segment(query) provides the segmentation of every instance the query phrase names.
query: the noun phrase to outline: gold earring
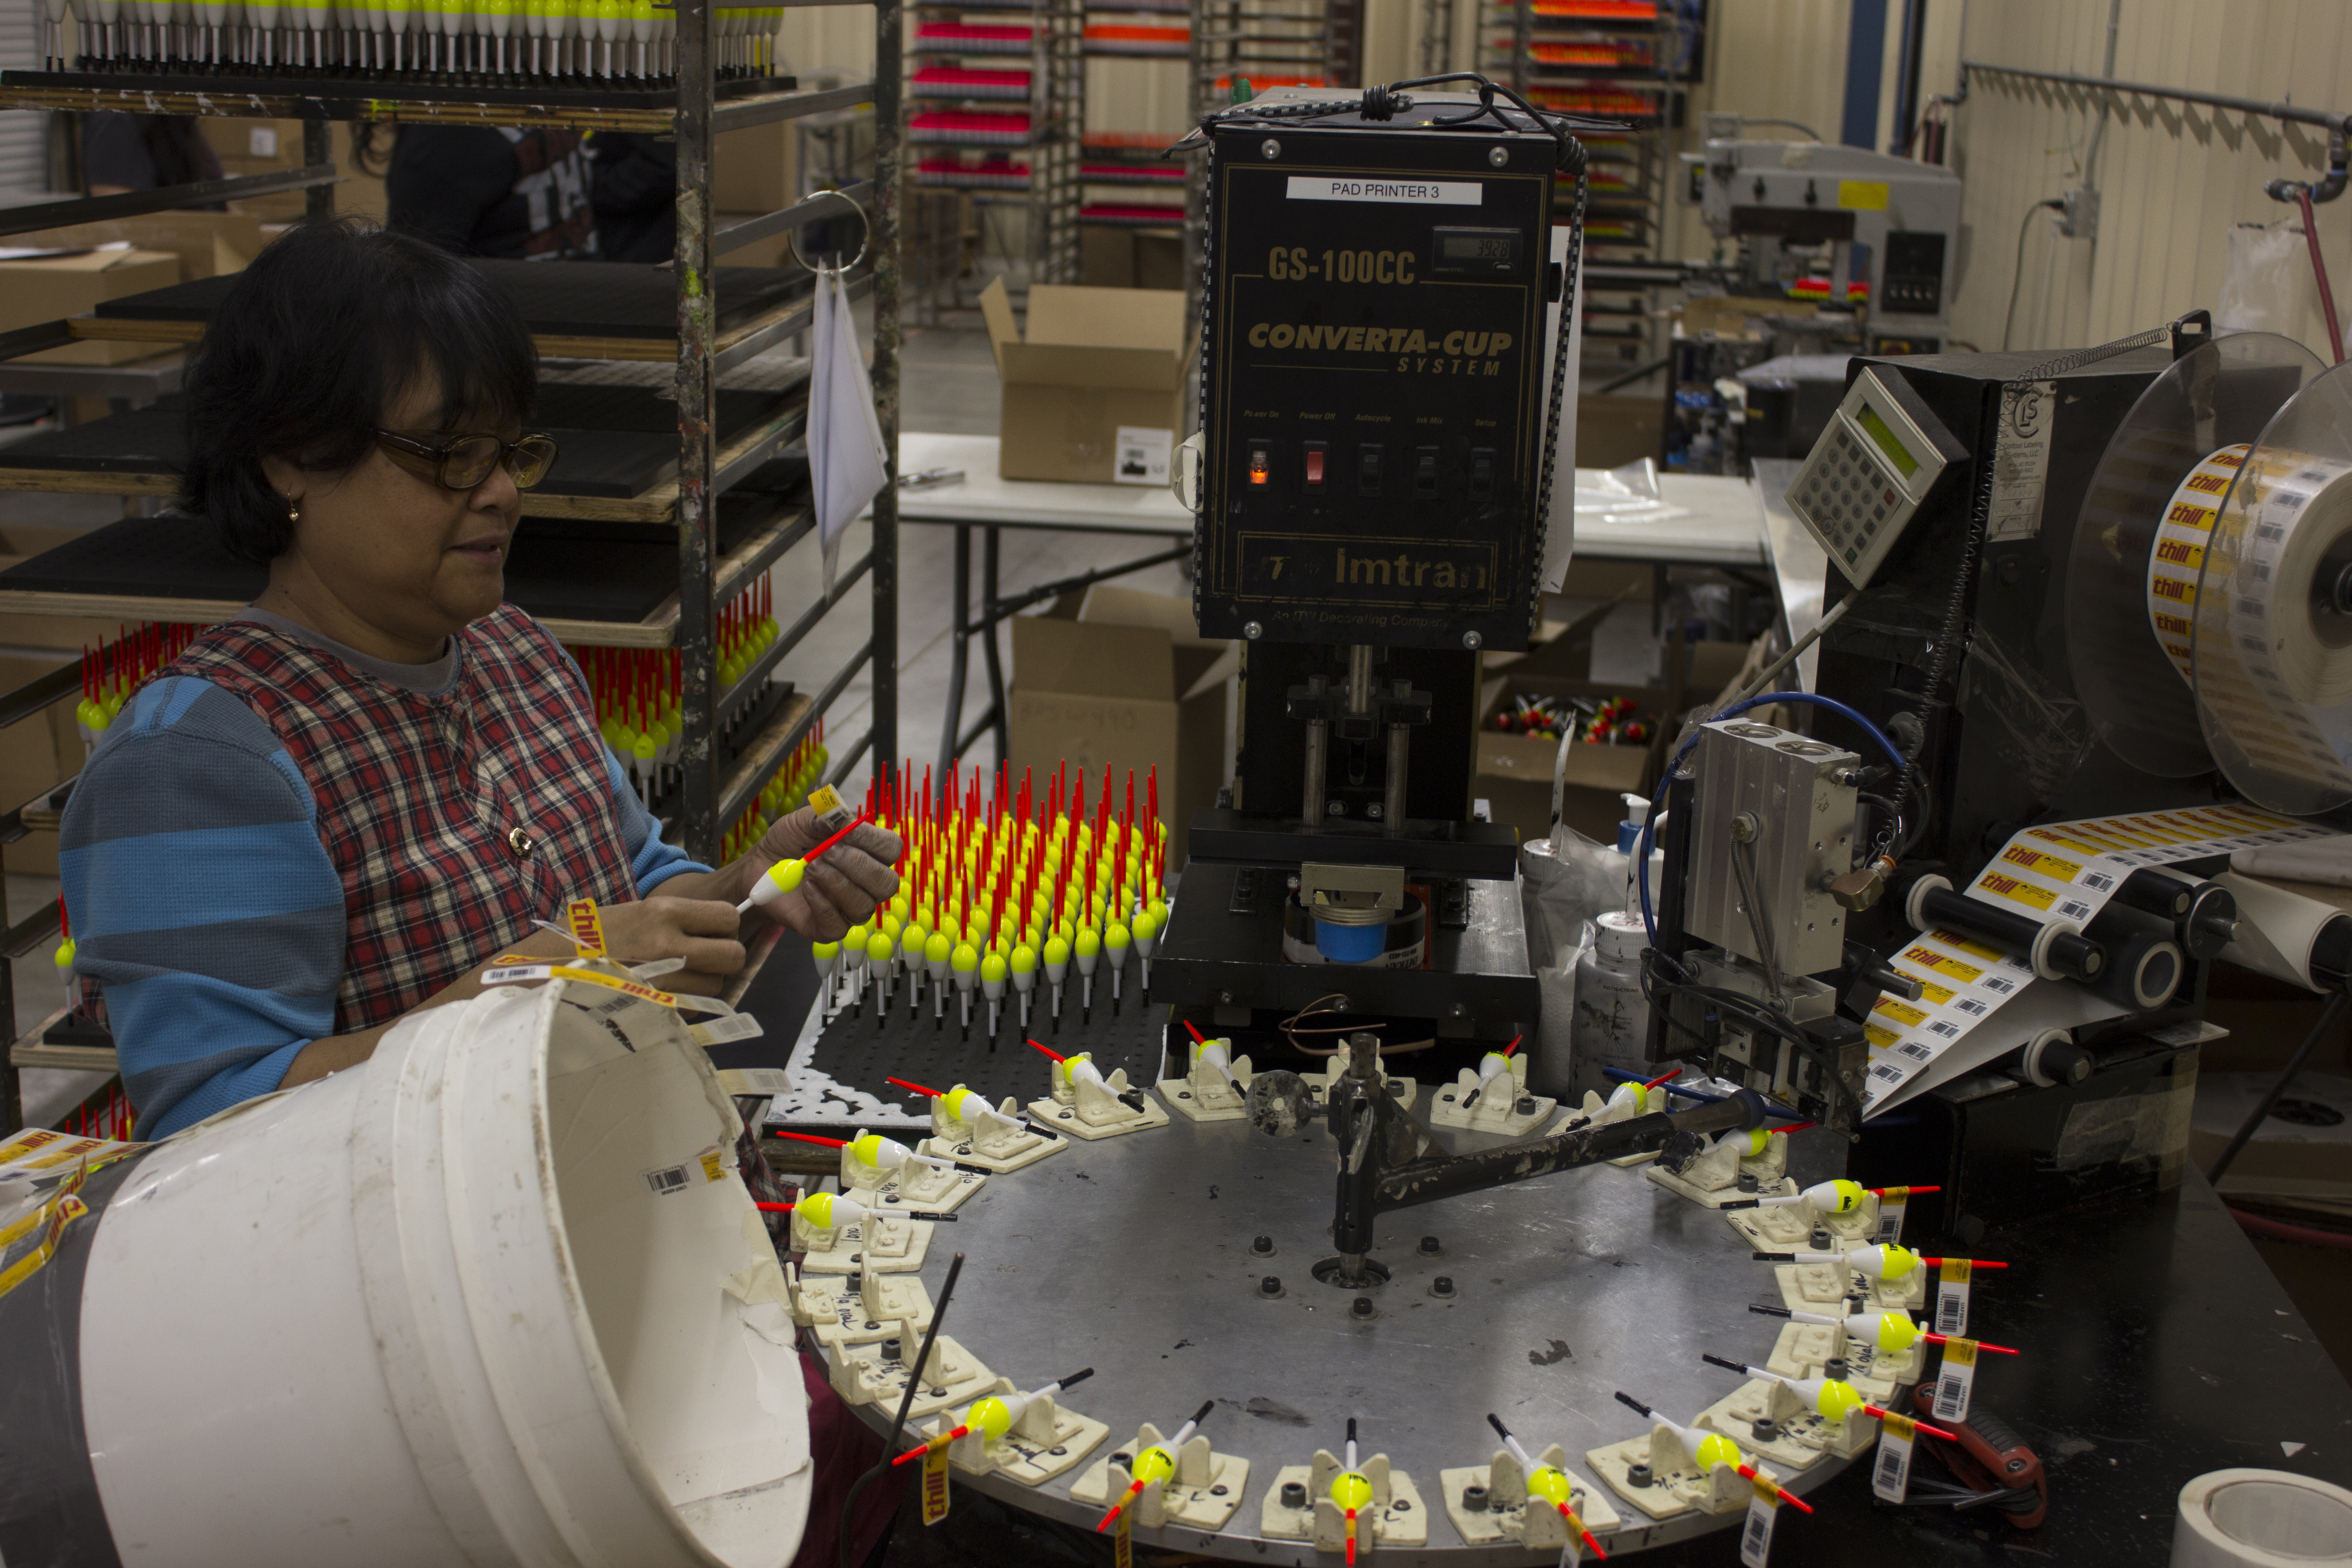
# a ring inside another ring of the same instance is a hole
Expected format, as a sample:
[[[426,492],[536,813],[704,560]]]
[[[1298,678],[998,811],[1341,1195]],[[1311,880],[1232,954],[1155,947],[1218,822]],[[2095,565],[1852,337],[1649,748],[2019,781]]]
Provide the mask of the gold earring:
[[[289,497],[287,500],[289,523],[299,523],[301,515],[299,503],[299,498]]]

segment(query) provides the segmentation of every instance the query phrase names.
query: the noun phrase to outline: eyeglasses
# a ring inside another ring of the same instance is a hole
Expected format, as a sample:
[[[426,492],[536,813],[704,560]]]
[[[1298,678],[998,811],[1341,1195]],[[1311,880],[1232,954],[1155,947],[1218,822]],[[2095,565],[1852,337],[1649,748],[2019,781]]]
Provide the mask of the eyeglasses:
[[[434,464],[430,478],[444,489],[469,491],[486,480],[496,467],[504,464],[520,489],[532,489],[544,479],[558,454],[558,443],[548,434],[525,434],[510,443],[488,433],[458,433],[428,441],[389,430],[376,429],[375,441],[389,451],[427,460]]]

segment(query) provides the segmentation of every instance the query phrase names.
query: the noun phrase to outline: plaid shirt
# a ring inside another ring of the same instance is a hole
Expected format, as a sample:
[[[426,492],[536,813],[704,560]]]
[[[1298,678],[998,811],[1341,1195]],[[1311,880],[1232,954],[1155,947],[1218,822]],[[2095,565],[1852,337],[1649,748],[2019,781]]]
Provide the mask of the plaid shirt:
[[[614,802],[603,741],[579,676],[554,638],[519,608],[507,605],[458,633],[459,676],[450,691],[426,697],[364,676],[333,657],[252,622],[229,622],[197,638],[163,674],[195,677],[232,692],[272,728],[317,802],[317,833],[341,883],[348,935],[335,1006],[335,1032],[352,1032],[394,1019],[533,930],[533,919],[556,920],[571,897],[620,903],[638,896],[628,849]]]

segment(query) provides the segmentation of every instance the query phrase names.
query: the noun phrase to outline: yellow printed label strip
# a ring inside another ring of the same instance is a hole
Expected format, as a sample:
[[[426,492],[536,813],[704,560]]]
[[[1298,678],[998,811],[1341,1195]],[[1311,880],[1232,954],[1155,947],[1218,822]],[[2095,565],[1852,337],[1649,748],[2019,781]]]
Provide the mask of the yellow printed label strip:
[[[2055,892],[2036,883],[2006,875],[1989,868],[1978,879],[1977,887],[2008,900],[2046,911],[2057,897]]]
[[[493,966],[483,971],[482,982],[486,986],[551,979],[563,979],[604,987],[675,1010],[681,1003],[677,996],[632,981],[571,965],[535,962],[505,966]],[[697,998],[707,1004],[710,999]]]
[[[2221,855],[2259,845],[2337,837],[2332,830],[2242,805],[2217,805],[2043,825],[2015,835],[1969,889],[1967,896],[2044,919],[2056,917],[2086,925],[2135,868]],[[1871,1057],[1863,1093],[1866,1109],[1880,1109],[1942,1055],[2034,981],[2021,956],[1948,929],[1923,931],[1894,956],[1892,966],[1922,985],[1916,1004],[1882,997],[1864,1026]]]
[[[1979,978],[1983,972],[1981,968],[1965,963],[1950,955],[1916,944],[1901,955],[1906,962],[1919,964],[1968,984]]]
[[[2071,882],[2082,874],[2082,865],[2012,841],[2000,854],[2000,861],[2062,880]]]
[[[47,1265],[56,1253],[68,1224],[90,1212],[78,1193],[89,1172],[85,1164],[62,1184],[54,1195],[26,1221],[11,1226],[8,1240],[0,1242],[3,1247],[37,1229],[40,1233],[39,1242],[0,1272],[0,1297],[5,1297]]]
[[[580,957],[585,959],[605,957],[607,949],[597,904],[593,899],[583,898],[571,900],[566,907],[566,926]]]

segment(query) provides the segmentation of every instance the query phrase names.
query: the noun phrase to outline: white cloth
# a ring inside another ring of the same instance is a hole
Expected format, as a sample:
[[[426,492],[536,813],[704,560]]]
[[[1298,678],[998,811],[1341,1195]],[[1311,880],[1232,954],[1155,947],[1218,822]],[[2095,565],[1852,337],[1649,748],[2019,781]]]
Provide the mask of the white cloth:
[[[826,592],[835,579],[840,537],[886,484],[887,456],[879,427],[871,386],[840,271],[829,269],[818,272],[814,304],[811,386],[806,438]]]

